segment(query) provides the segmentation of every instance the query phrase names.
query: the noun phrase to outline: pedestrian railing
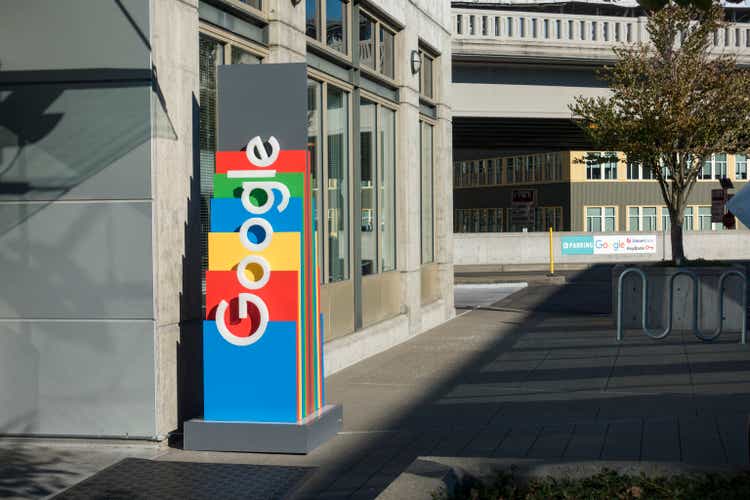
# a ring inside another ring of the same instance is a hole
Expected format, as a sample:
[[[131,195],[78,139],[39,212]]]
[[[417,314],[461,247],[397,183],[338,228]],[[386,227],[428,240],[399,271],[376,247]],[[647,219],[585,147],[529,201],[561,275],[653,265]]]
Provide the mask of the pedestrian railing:
[[[741,344],[746,344],[747,330],[747,276],[738,270],[725,271],[720,275],[718,285],[718,305],[719,309],[718,326],[711,333],[704,333],[701,329],[699,323],[700,289],[700,279],[694,272],[687,269],[681,269],[671,276],[669,280],[669,291],[667,305],[667,316],[666,327],[663,331],[653,330],[648,327],[648,279],[644,271],[638,268],[629,268],[620,274],[618,281],[617,314],[617,340],[622,341],[624,332],[623,319],[623,288],[624,278],[631,273],[640,276],[642,285],[642,310],[641,319],[643,332],[652,339],[657,340],[664,339],[672,332],[673,320],[674,282],[678,276],[685,275],[691,278],[693,285],[693,300],[692,333],[703,342],[709,342],[715,340],[723,332],[724,300],[724,287],[726,279],[732,276],[740,277],[742,284]]]

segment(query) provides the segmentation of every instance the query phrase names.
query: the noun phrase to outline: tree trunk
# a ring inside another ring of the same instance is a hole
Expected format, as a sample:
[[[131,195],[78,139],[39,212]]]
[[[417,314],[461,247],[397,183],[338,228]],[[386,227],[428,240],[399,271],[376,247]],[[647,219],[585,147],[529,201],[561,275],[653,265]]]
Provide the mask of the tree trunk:
[[[685,258],[683,240],[683,217],[679,216],[679,220],[673,220],[671,227],[671,242],[672,260],[675,266],[680,266],[684,264]]]

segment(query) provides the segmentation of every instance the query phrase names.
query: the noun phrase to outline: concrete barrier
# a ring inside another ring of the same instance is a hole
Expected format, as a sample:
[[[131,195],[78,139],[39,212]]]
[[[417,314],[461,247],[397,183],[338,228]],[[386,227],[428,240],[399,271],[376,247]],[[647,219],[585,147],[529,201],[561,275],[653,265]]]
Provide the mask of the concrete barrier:
[[[669,233],[600,233],[562,232],[553,234],[553,245],[556,268],[579,267],[600,263],[619,263],[670,260],[671,256],[671,245]],[[458,267],[468,267],[483,266],[487,269],[505,266],[520,268],[533,268],[547,265],[549,261],[549,234],[541,232],[527,233],[456,233],[453,238],[454,250],[454,265]],[[746,231],[727,231],[710,232],[685,232],[684,237],[685,252],[688,259],[727,260],[750,260],[750,233]],[[606,254],[572,255],[562,255],[561,238],[571,236],[642,236],[648,234],[656,235],[656,252],[647,254],[630,254],[614,255]]]

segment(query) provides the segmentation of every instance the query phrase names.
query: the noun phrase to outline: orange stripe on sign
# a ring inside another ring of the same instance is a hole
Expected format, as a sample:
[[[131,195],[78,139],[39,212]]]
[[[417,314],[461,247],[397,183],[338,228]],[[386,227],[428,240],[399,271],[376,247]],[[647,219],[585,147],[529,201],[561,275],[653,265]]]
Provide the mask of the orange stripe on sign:
[[[215,174],[226,174],[230,170],[242,170],[265,171],[273,170],[277,172],[304,173],[307,150],[281,150],[275,163],[263,168],[254,165],[249,161],[244,151],[217,151],[215,157],[216,161],[215,170]]]

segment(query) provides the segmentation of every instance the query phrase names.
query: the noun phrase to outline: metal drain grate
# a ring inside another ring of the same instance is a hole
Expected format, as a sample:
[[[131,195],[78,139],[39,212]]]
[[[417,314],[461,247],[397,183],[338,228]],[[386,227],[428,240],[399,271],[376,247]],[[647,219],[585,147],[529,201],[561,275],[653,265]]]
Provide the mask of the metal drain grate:
[[[57,500],[105,499],[109,500],[162,499],[189,500],[212,499],[257,499],[261,500],[283,498],[292,492],[312,469],[299,467],[157,461],[132,458],[127,458],[83,481],[54,497]]]

